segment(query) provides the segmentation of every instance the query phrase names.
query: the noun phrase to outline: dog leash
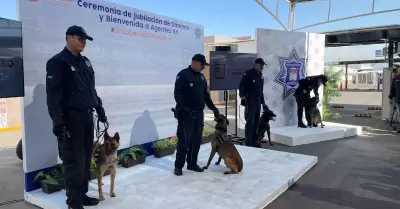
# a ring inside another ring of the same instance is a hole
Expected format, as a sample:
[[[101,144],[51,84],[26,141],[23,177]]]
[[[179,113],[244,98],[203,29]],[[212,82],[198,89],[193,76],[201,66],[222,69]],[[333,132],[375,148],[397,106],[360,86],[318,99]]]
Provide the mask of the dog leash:
[[[93,116],[96,118],[96,127],[95,125],[96,137],[97,139],[95,143],[94,143],[92,156],[93,154],[97,149],[99,145],[100,147],[100,143],[99,142],[102,137],[104,140],[104,135],[107,131],[109,127],[110,126],[106,123],[102,123],[104,124],[104,128],[102,129],[100,129],[100,123],[99,119],[97,115]]]

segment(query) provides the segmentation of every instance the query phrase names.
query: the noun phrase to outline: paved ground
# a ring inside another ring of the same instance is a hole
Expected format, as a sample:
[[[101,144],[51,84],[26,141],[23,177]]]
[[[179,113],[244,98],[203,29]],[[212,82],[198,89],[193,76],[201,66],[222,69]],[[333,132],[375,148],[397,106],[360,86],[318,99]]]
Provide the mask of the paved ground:
[[[381,92],[345,92],[341,98],[337,98],[334,102],[345,105],[346,109],[338,109],[344,116],[340,119],[331,121],[364,126],[364,135],[351,138],[294,147],[276,146],[272,149],[318,156],[320,162],[287,191],[270,204],[266,209],[371,209],[381,208],[388,209],[400,209],[400,153],[399,137],[389,128],[387,123],[377,118],[368,119],[364,118],[353,118],[354,112],[365,111],[367,106],[380,105],[381,97]],[[0,209],[21,209],[36,208],[22,202],[4,205],[3,201],[23,199],[23,180],[22,163],[16,158],[14,149],[0,149]],[[234,114],[234,108],[228,108],[229,113]],[[374,116],[378,117],[380,112],[374,112]],[[220,105],[220,112],[224,111]],[[233,125],[230,131],[233,132]],[[207,122],[212,125],[212,121]]]

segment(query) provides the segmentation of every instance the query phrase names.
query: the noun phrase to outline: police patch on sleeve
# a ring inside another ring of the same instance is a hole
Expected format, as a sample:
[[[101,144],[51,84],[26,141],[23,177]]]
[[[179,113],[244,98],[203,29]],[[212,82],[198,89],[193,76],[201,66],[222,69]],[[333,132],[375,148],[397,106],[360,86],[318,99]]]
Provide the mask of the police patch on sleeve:
[[[86,60],[86,64],[88,67],[92,67],[92,66],[89,60]]]

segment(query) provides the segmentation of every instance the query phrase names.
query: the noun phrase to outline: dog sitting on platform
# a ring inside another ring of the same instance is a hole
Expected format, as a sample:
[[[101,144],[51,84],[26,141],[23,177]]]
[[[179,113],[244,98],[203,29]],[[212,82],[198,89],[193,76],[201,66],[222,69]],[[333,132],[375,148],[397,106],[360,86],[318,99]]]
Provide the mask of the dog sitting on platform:
[[[260,147],[261,147],[261,143],[265,143],[267,142],[265,139],[264,141],[265,133],[267,131],[268,142],[270,146],[274,146],[272,142],[271,141],[270,130],[270,126],[269,121],[271,120],[275,121],[275,118],[276,116],[273,111],[269,110],[270,109],[265,109],[262,114],[260,118],[259,123],[257,130],[256,135],[258,138],[258,142]]]
[[[93,147],[93,158],[96,164],[96,174],[98,182],[98,186],[99,200],[101,201],[105,200],[102,189],[102,178],[106,170],[110,169],[110,176],[111,180],[110,189],[110,197],[116,197],[114,190],[115,179],[116,175],[116,171],[118,160],[117,151],[119,147],[120,143],[119,144],[120,139],[118,131],[115,133],[113,137],[110,137],[106,131],[104,134],[104,143],[100,145],[101,144],[94,143]]]
[[[308,119],[311,120],[311,125],[314,127],[318,127],[319,122],[321,124],[321,128],[324,128],[324,125],[322,119],[321,114],[317,106],[319,99],[318,97],[313,97],[308,100],[307,108],[306,106],[307,110],[306,112],[310,115],[307,115]],[[311,129],[311,126],[310,127]]]
[[[214,119],[217,123],[215,127],[215,131],[213,137],[211,141],[211,150],[207,165],[202,168],[207,169],[209,166],[216,153],[218,153],[219,157],[218,161],[214,164],[219,165],[222,159],[224,159],[225,165],[231,170],[224,172],[225,175],[230,174],[236,174],[242,171],[243,166],[243,162],[241,157],[238,151],[235,146],[229,138],[227,134],[227,127],[229,124],[229,122],[225,115],[220,114]]]

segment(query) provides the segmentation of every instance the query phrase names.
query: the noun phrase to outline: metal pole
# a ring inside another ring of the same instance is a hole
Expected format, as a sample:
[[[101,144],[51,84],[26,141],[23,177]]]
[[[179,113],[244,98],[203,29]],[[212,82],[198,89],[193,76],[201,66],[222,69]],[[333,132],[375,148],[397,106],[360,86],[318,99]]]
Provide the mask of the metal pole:
[[[237,96],[236,94],[235,101],[235,137],[238,137],[238,123],[237,125],[238,121],[238,109],[237,105],[238,107],[238,101]]]
[[[288,29],[289,31],[293,31],[294,29],[294,18],[295,14],[294,16],[295,8],[295,3],[291,2],[289,2],[289,8],[288,23]]]
[[[393,68],[394,64],[394,42],[393,40],[389,40],[388,45],[388,66],[391,70]]]
[[[224,90],[225,104],[225,116],[228,117],[228,113],[227,108],[228,110],[228,90]]]
[[[349,89],[348,88],[348,64],[345,64],[345,90]]]

